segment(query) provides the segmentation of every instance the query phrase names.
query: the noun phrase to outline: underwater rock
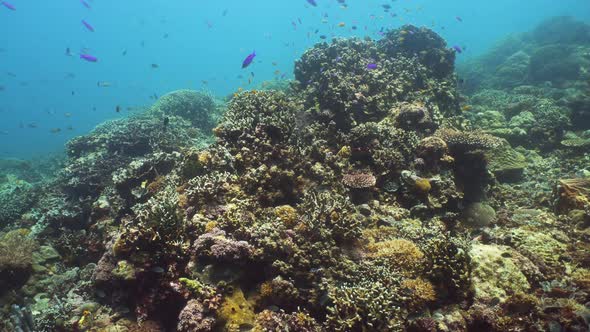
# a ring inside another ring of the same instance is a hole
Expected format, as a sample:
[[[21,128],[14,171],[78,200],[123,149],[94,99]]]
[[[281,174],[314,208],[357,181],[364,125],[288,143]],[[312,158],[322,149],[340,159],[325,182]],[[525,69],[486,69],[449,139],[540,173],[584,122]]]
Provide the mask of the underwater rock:
[[[475,299],[479,301],[491,301],[496,298],[502,301],[506,300],[509,295],[519,292],[527,292],[530,288],[530,284],[520,270],[519,266],[512,260],[511,248],[504,246],[476,244],[471,247],[473,285],[475,289]]]
[[[0,294],[4,294],[10,290],[17,289],[24,285],[27,281],[32,273],[33,253],[37,246],[35,240],[27,236],[28,231],[23,229],[18,230],[14,230],[4,234],[0,238]]]
[[[561,213],[566,213],[573,209],[583,209],[589,206],[590,202],[590,179],[586,178],[574,178],[570,179],[560,179],[556,187],[555,193],[556,199],[556,210]]]
[[[471,227],[479,228],[483,227],[487,227],[491,225],[496,219],[496,213],[494,209],[489,205],[485,203],[481,202],[473,202],[467,206],[464,210],[462,214],[462,218],[465,224]]]
[[[178,318],[177,332],[208,332],[213,330],[216,320],[212,317],[208,315],[208,309],[204,307],[204,305],[197,300],[190,300],[182,310]]]

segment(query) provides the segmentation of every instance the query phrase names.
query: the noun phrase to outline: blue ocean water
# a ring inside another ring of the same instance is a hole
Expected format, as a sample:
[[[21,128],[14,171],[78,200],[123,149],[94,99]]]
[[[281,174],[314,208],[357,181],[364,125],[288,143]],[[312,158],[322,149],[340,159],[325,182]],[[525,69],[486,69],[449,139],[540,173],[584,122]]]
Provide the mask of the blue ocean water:
[[[174,90],[187,88],[210,91],[214,95],[222,97],[240,88],[250,89],[267,80],[292,78],[293,62],[323,35],[328,38],[353,36],[379,38],[380,29],[395,28],[406,23],[430,27],[444,37],[450,45],[459,45],[466,50],[459,56],[458,62],[481,54],[507,34],[529,30],[545,18],[558,15],[568,15],[590,22],[590,3],[586,0],[502,0],[494,1],[440,0],[402,1],[346,0],[346,8],[338,0],[317,0],[317,7],[312,6],[305,0],[230,0],[208,1],[201,0],[147,1],[84,0],[90,9],[80,0],[56,1],[10,0],[0,7],[0,26],[2,33],[0,50],[0,157],[28,158],[62,150],[65,142],[73,137],[87,132],[100,122],[124,116],[154,103],[154,98]],[[242,60],[255,49],[257,54],[254,63],[246,69],[241,68]],[[99,58],[95,64],[79,58],[79,53],[88,53]],[[82,24],[83,19],[95,29],[93,33]],[[384,8],[385,4],[392,6],[387,13]]]

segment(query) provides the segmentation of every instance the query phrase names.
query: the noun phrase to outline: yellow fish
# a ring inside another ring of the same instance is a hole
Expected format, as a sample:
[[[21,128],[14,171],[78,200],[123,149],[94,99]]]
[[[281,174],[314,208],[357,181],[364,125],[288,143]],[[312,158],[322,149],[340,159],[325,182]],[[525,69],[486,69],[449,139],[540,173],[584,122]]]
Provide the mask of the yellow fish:
[[[343,22],[341,22],[337,25],[340,27],[345,27],[346,24]]]
[[[147,187],[148,181],[146,180],[141,183],[141,188],[144,189]]]

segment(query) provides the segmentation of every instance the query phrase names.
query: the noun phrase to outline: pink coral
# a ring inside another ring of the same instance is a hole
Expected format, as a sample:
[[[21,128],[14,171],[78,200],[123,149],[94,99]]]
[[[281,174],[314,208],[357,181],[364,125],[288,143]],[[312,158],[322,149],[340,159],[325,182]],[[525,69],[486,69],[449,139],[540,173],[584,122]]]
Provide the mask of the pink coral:
[[[351,174],[344,174],[342,181],[346,186],[356,189],[360,189],[373,187],[376,183],[376,179],[374,175],[370,173],[355,173]]]
[[[211,231],[200,236],[194,243],[193,248],[194,253],[199,257],[210,257],[214,258],[218,261],[242,261],[252,256],[253,248],[247,241],[238,241],[226,238],[226,233],[222,230],[216,228]]]

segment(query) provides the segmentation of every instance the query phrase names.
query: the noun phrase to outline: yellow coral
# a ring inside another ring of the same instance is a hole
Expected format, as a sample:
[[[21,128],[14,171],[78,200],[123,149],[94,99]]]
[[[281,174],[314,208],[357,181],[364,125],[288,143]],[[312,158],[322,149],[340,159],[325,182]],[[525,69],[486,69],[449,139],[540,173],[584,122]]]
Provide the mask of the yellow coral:
[[[421,265],[425,254],[412,242],[404,239],[394,239],[394,240],[372,243],[367,245],[368,255],[369,258],[386,259],[392,267],[400,268],[403,270],[409,271],[414,270]]]
[[[431,184],[429,180],[425,178],[417,178],[415,181],[415,188],[421,193],[426,194],[432,189]]]
[[[178,195],[178,206],[181,208],[187,208],[189,203],[189,200],[187,195],[183,193]]]
[[[200,165],[205,166],[209,165],[211,162],[212,157],[210,152],[208,151],[202,151],[198,156],[198,161]]]
[[[343,146],[339,151],[337,154],[337,156],[343,159],[349,158],[351,156],[352,150],[350,146]]]
[[[267,298],[272,296],[273,294],[273,290],[272,283],[271,281],[267,281],[263,283],[262,283],[260,287],[260,296],[263,298]]]
[[[405,289],[409,292],[410,296],[408,301],[408,305],[411,311],[418,310],[422,308],[427,304],[436,300],[436,293],[432,284],[428,281],[421,278],[415,279],[406,279],[401,282],[401,287]]]
[[[279,206],[275,207],[275,214],[280,221],[288,227],[292,227],[296,225],[297,224],[298,216],[296,209],[289,205],[281,205],[283,206]]]
[[[205,231],[206,233],[210,232],[215,228],[217,227],[218,223],[215,221],[208,221],[205,225]]]
[[[581,288],[585,289],[589,289],[590,287],[590,270],[585,268],[578,268],[571,275],[573,283],[580,287]]]
[[[241,326],[248,325],[254,326],[255,320],[255,315],[253,307],[251,303],[247,301],[242,290],[237,286],[231,295],[224,297],[224,301],[221,306],[218,312],[218,316],[225,324],[224,331],[232,331]]]

